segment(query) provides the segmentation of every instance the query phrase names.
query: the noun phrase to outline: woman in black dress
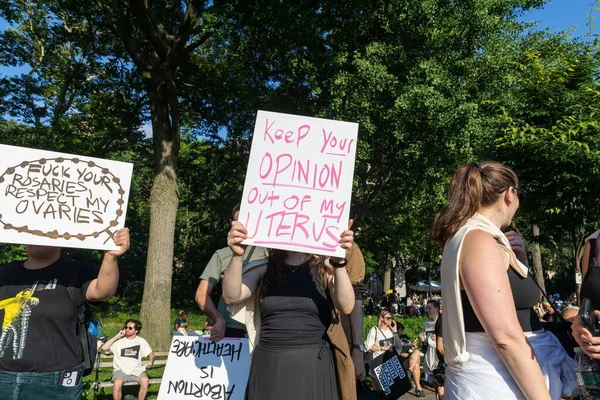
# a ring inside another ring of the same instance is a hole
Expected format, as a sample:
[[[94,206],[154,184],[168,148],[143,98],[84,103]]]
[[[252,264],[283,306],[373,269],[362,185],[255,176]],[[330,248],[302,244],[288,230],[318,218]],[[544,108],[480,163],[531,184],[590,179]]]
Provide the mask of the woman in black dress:
[[[308,400],[334,400],[339,398],[332,348],[327,335],[327,329],[332,321],[333,307],[346,314],[351,313],[355,301],[354,292],[345,267],[346,259],[339,259],[281,250],[270,250],[267,265],[255,268],[242,276],[242,258],[245,248],[240,242],[246,238],[247,232],[242,223],[234,222],[228,236],[228,243],[234,255],[225,273],[223,284],[223,297],[227,303],[243,302],[255,294],[258,298],[260,314],[260,336],[254,349],[246,396],[250,400]],[[353,231],[347,230],[341,234],[340,246],[346,250],[346,258],[350,255],[353,243]]]

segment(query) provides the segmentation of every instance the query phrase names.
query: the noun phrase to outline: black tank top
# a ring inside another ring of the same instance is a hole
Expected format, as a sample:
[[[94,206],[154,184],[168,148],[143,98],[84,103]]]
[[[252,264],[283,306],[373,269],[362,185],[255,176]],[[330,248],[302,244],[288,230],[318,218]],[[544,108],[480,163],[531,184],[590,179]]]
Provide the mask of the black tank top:
[[[542,325],[537,314],[533,308],[540,300],[540,291],[533,281],[531,277],[521,278],[510,266],[508,269],[508,276],[510,284],[519,323],[524,332],[542,330]],[[484,332],[484,329],[477,317],[473,309],[466,292],[461,290],[462,305],[464,317],[465,329],[466,332]]]

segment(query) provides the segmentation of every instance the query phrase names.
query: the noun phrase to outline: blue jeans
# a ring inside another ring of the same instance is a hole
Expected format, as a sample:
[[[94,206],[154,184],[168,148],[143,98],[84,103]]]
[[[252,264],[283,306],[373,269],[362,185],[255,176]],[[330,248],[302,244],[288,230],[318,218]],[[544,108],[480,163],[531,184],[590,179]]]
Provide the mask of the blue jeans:
[[[75,368],[77,372],[77,378],[74,382],[69,382],[69,378],[62,379],[63,373],[61,372],[16,372],[0,371],[0,399],[5,400],[80,400],[82,395],[82,378],[83,364]],[[61,386],[61,380],[64,382]]]

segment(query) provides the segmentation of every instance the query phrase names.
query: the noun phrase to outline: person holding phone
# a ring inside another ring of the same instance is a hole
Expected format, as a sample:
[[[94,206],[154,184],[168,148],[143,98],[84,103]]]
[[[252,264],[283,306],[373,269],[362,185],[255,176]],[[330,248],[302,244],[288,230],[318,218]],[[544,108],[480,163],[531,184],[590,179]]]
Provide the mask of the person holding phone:
[[[131,382],[136,382],[140,385],[138,396],[138,400],[144,400],[147,393],[149,380],[146,372],[146,367],[142,365],[142,358],[149,357],[150,362],[149,366],[153,366],[155,355],[147,341],[138,335],[143,326],[140,321],[133,319],[128,319],[119,333],[102,345],[100,349],[104,351],[110,350],[113,354],[113,376],[112,381],[114,385],[112,393],[114,400],[122,400],[122,387],[124,383]]]
[[[420,367],[419,362],[420,356],[418,351],[402,353],[402,343],[401,338],[398,333],[398,326],[393,319],[392,313],[388,310],[382,310],[379,315],[378,324],[371,328],[364,343],[364,347],[368,353],[367,359],[371,360],[392,349],[392,347],[400,348],[399,355],[400,359],[406,370],[412,371],[415,383],[415,395],[418,397],[426,397],[424,392],[420,384]],[[374,390],[380,391],[380,387],[375,387]]]

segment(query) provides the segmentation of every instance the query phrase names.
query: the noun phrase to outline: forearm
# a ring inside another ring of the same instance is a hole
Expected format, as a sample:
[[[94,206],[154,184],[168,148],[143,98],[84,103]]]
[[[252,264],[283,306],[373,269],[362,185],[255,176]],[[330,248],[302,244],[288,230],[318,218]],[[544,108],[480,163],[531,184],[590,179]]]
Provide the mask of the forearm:
[[[115,336],[108,340],[102,345],[100,349],[103,351],[109,351],[111,346],[120,338],[117,334],[116,336]]]
[[[243,256],[233,256],[230,261],[228,268],[226,269],[222,283],[223,297],[226,303],[234,303],[240,301],[242,296],[242,272]]]
[[[333,268],[333,281],[331,293],[332,298],[338,310],[344,314],[350,314],[354,308],[355,300],[354,291],[347,272],[345,268]]]
[[[536,359],[533,350],[524,337],[509,340],[502,343],[495,343],[495,348],[515,381],[518,385],[526,398],[530,400],[545,400],[550,399],[549,392],[544,380],[539,364]]]
[[[117,257],[108,253],[105,253],[103,259],[95,284],[87,290],[92,289],[92,300],[97,300],[99,301],[104,300],[111,296],[116,292],[119,280],[119,271]]]
[[[209,282],[202,280],[197,291],[195,300],[198,305],[200,310],[211,319],[215,321],[221,316],[214,304],[210,296],[211,291]]]
[[[154,364],[155,356],[154,352],[153,352],[149,354],[149,360],[151,365],[153,365]]]

